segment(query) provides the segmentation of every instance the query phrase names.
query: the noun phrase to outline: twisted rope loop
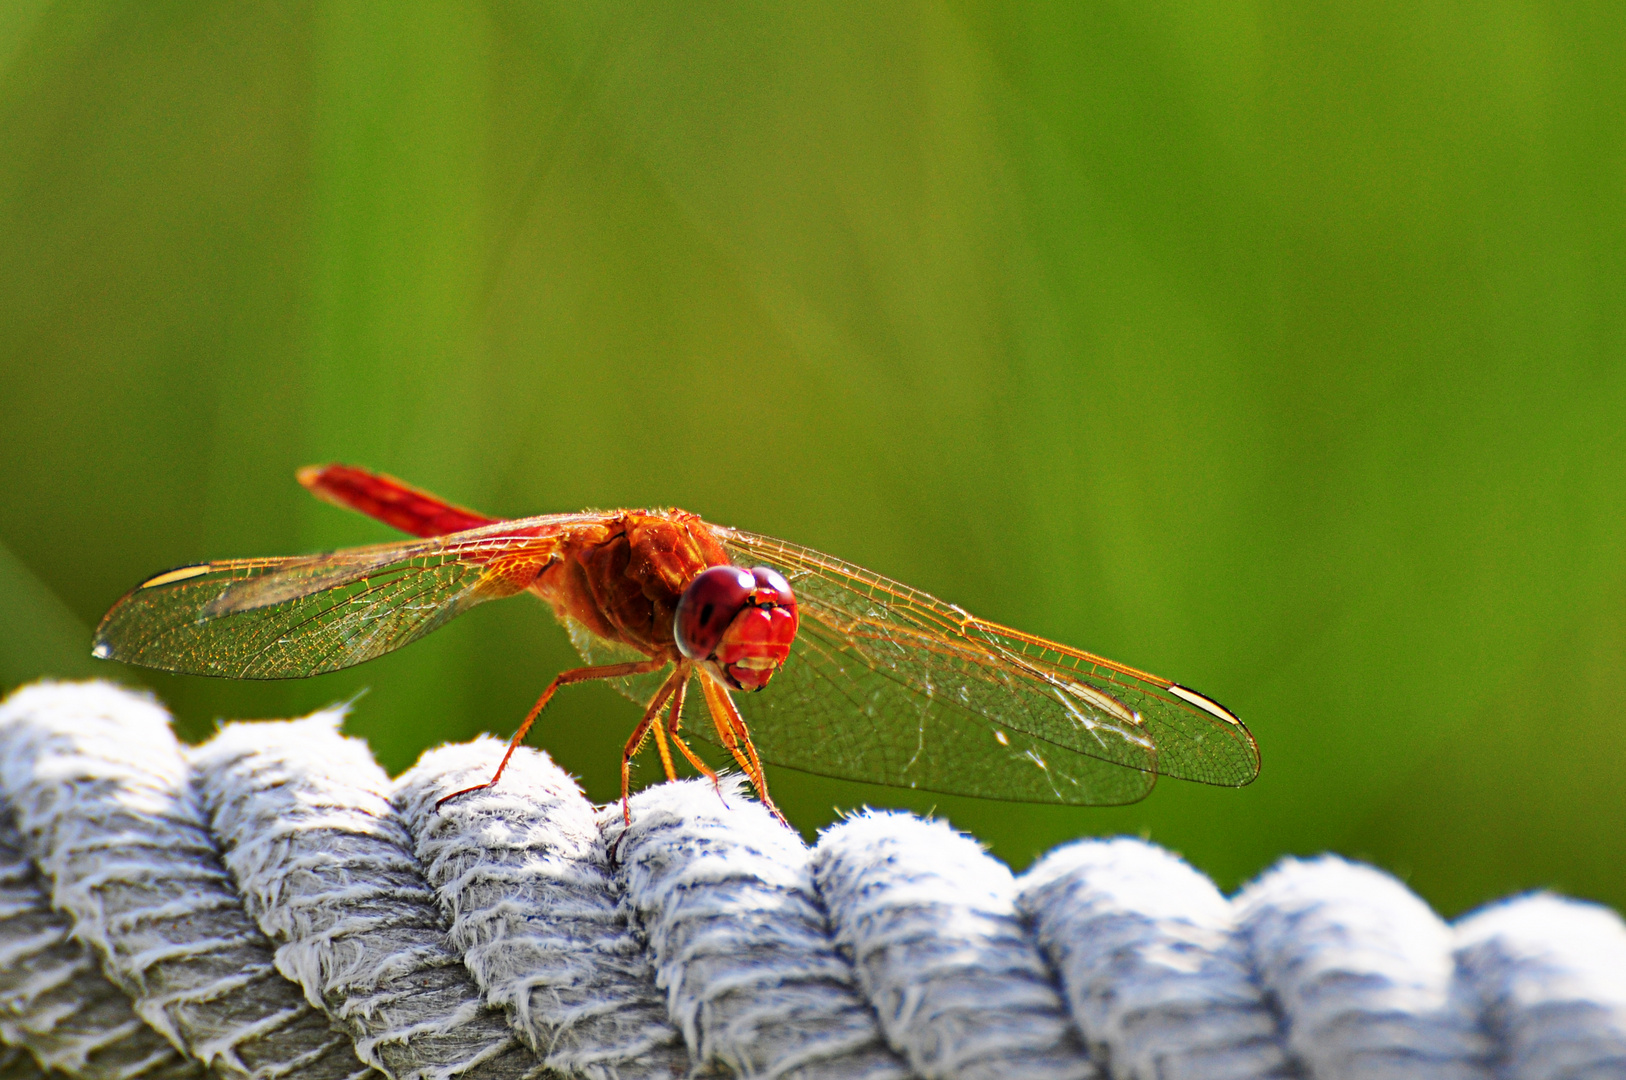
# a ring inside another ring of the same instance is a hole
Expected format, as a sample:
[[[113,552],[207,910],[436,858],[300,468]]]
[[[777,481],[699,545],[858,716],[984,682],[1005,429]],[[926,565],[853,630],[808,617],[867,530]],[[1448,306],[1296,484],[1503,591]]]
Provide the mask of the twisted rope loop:
[[[690,1076],[1006,1080],[1292,1077],[1626,1078],[1626,927],[1612,911],[1545,895],[1515,899],[1448,926],[1392,877],[1333,857],[1283,863],[1230,899],[1173,854],[1135,840],[1086,841],[1055,850],[1019,878],[947,825],[902,814],[864,813],[831,827],[811,850],[732,784],[664,783],[633,798],[631,823],[591,805],[544,753],[521,750],[498,787],[435,809],[437,799],[489,776],[504,747],[492,739],[435,749],[393,783],[331,710],[299,721],[231,724],[201,748],[182,748],[157,703],[106,683],[39,684],[17,691],[0,708],[0,1077],[168,1078],[581,1077],[597,1080]]]

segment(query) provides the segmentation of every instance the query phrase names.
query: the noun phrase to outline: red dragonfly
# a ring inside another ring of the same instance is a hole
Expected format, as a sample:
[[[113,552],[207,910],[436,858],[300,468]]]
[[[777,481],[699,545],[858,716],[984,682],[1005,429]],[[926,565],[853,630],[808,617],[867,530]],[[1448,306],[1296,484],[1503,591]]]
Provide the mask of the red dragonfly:
[[[727,750],[771,810],[762,762],[845,779],[995,799],[1074,805],[1126,804],[1147,796],[1159,774],[1221,786],[1245,786],[1259,773],[1258,745],[1240,719],[1212,699],[1160,677],[977,618],[957,606],[808,548],[704,521],[682,510],[619,510],[496,520],[448,503],[387,476],[340,464],[300,470],[298,480],[318,496],[423,538],[311,556],[216,561],[169,570],[142,583],[110,608],[95,634],[94,656],[176,672],[243,679],[298,678],[350,667],[406,645],[481,602],[529,591],[549,602],[587,664],[555,676],[518,728],[490,786],[560,685],[602,679],[645,708],[621,755],[624,816],[633,758],[653,734],[667,778],[676,778],[669,743],[714,783],[717,776],[686,744],[681,724],[688,687],[697,681],[712,722],[693,725],[703,737]]]

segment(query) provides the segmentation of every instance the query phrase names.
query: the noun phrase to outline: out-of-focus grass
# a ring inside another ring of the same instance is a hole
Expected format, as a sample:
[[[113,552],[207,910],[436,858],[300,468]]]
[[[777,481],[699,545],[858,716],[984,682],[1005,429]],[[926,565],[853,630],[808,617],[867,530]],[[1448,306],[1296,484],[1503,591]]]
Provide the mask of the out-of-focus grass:
[[[1167,783],[1140,806],[1103,812],[984,803],[773,773],[779,802],[809,828],[860,802],[938,809],[1016,863],[1078,834],[1145,830],[1231,883],[1284,854],[1336,849],[1398,867],[1447,911],[1520,887],[1551,886],[1624,905],[1620,624],[1623,560],[1626,28],[1608,7],[1270,9],[1217,5],[721,7],[485,3],[481,5],[55,3],[12,6],[0,18],[0,543],[0,661],[6,681],[95,670],[157,688],[194,736],[222,716],[284,715],[371,688],[350,722],[397,769],[432,742],[510,728],[571,650],[545,611],[523,599],[479,610],[424,642],[362,669],[298,683],[240,685],[89,666],[72,641],[144,574],[203,557],[304,551],[387,538],[388,530],[310,501],[291,481],[298,464],[340,458],[384,469],[494,514],[670,503],[833,552],[1001,620],[1169,675],[1212,694],[1246,717],[1264,747],[1264,776],[1243,792]],[[634,708],[602,688],[562,695],[536,737],[606,799]]]

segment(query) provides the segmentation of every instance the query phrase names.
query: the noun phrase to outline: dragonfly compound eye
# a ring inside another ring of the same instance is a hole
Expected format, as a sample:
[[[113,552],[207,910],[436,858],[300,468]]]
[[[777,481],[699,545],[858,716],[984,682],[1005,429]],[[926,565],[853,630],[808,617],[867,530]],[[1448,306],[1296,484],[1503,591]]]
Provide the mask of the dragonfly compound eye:
[[[697,575],[684,590],[676,610],[674,620],[674,637],[679,650],[690,659],[704,661],[712,655],[728,627],[745,607],[757,584],[751,572],[738,567],[723,565],[710,567]]]
[[[779,572],[767,567],[755,567],[751,572],[755,584],[756,594],[753,602],[760,606],[771,603],[777,606],[789,608],[794,612],[796,605],[794,595],[787,581]]]
[[[732,567],[712,567],[696,577],[686,589],[676,612],[674,630],[679,649],[689,658],[701,661],[735,690],[756,691],[762,689],[788,657],[799,623],[795,596],[781,574],[763,566],[748,572]]]

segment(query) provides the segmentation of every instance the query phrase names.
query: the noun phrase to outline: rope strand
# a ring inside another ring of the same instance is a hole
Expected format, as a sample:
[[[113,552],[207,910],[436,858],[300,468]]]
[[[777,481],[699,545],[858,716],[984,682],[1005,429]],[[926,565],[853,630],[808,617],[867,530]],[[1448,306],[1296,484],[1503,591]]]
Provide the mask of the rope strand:
[[[0,1041],[19,1051],[9,1056],[14,1069],[21,1070],[29,1057],[25,1046],[39,1065],[89,1080],[118,1080],[139,1075],[161,1080],[193,1080],[205,1074],[200,1065],[186,1057],[136,1015],[129,999],[104,977],[93,954],[72,937],[72,920],[51,907],[50,897],[23,849],[23,840],[8,817],[0,820],[0,1007]],[[0,1067],[0,1077],[11,1075]]]
[[[418,867],[411,836],[391,810],[389,779],[360,741],[338,735],[339,711],[327,711],[299,721],[229,725],[190,755],[197,789],[247,912],[276,947],[276,969],[353,1039],[357,1057],[387,1075],[442,1080],[457,1075],[484,1080],[526,1077],[541,1070],[534,1056],[525,1052],[501,1015],[485,1007],[480,992],[448,943],[435,897]]]
[[[349,1044],[273,967],[270,946],[247,916],[235,885],[223,866],[191,787],[186,764],[164,711],[149,699],[105,683],[41,684],[18,690],[0,710],[0,787],[33,862],[50,883],[51,906],[71,918],[74,938],[90,948],[106,977],[129,998],[136,1014],[181,1052],[229,1077],[358,1077],[363,1073]]]
[[[1053,851],[1019,878],[948,826],[897,813],[865,813],[831,827],[811,850],[733,783],[668,782],[634,796],[630,829],[616,807],[597,810],[542,752],[519,751],[500,785],[434,809],[435,800],[488,775],[504,748],[493,739],[433,750],[393,784],[332,710],[300,721],[230,724],[202,748],[183,750],[152,699],[103,683],[37,683],[0,704],[0,1080],[58,1075],[89,1078],[274,1077],[582,1077],[597,1080],[690,1076],[1002,1080],[1182,1077],[1445,1077],[1478,1080],[1626,1077],[1626,926],[1611,910],[1544,895],[1513,899],[1448,926],[1391,876],[1332,857],[1285,861],[1230,900],[1176,856],[1136,840],[1085,841]]]
[[[398,781],[393,802],[416,839],[416,854],[438,896],[449,938],[490,1005],[504,1009],[514,1030],[531,1050],[557,1071],[602,1080],[682,1076],[690,1064],[680,1035],[671,1024],[649,960],[619,895],[595,812],[568,775],[542,753],[517,750],[499,787],[473,792],[436,809],[437,800],[488,779],[505,753],[506,744],[485,736],[471,743],[432,749]]]

